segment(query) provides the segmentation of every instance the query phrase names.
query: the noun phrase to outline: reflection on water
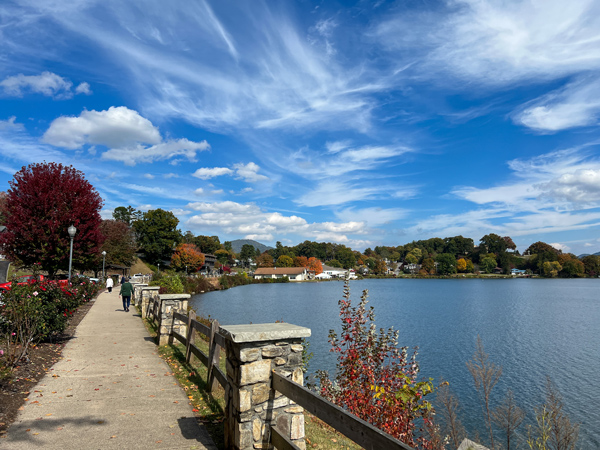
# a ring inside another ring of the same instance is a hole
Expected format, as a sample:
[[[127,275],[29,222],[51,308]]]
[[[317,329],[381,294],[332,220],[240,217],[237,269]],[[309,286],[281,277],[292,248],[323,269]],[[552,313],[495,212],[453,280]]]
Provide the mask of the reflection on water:
[[[481,336],[490,359],[503,367],[503,374],[495,390],[495,401],[499,402],[507,388],[512,389],[519,404],[533,418],[533,407],[544,401],[545,376],[550,376],[563,394],[567,411],[573,420],[581,423],[580,448],[600,448],[600,390],[598,384],[600,369],[600,302],[598,298],[600,280],[586,279],[546,280],[519,279],[511,280],[433,280],[401,279],[397,280],[363,280],[351,282],[353,304],[357,304],[363,288],[369,290],[370,305],[375,307],[377,327],[393,327],[400,332],[400,345],[419,346],[419,360],[422,376],[448,380],[461,402],[463,422],[468,430],[479,428],[481,415],[471,377],[465,365],[474,352],[477,335]],[[221,324],[266,323],[280,320],[311,328],[310,349],[314,355],[308,371],[335,369],[335,355],[329,353],[328,332],[333,328],[339,332],[338,300],[342,297],[343,282],[320,282],[252,285],[198,295],[191,300],[197,313],[217,318]]]

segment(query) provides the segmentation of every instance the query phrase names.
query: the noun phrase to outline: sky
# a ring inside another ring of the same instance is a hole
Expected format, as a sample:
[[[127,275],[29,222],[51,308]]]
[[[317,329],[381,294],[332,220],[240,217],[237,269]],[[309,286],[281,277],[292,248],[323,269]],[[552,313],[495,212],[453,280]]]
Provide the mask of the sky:
[[[0,191],[6,191],[16,171],[32,163],[57,162],[80,169],[104,199],[102,217],[109,220],[115,207],[130,205],[142,211],[159,208],[174,212],[181,230],[200,235],[218,235],[222,241],[240,239],[293,246],[305,240],[340,243],[361,251],[368,247],[401,245],[415,240],[462,235],[476,242],[489,232],[511,237],[521,252],[538,240],[575,254],[600,252],[600,2],[592,0],[490,0],[316,1],[238,0],[234,1],[2,0],[0,10]]]

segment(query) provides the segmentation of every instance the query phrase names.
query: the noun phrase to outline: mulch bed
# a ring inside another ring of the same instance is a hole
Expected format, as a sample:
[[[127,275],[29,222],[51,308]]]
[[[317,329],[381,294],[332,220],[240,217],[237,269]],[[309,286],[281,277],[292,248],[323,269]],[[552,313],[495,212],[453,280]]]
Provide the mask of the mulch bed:
[[[71,318],[65,331],[52,342],[41,343],[30,349],[29,361],[16,368],[8,379],[0,380],[0,437],[4,437],[9,426],[16,418],[31,390],[61,357],[63,348],[73,336],[78,325],[95,302],[88,302],[78,308]]]

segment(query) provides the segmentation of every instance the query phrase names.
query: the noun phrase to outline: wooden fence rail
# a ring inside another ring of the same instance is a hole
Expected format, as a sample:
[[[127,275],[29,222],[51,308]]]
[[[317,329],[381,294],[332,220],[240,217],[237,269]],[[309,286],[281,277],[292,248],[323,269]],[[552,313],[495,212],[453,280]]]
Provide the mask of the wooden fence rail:
[[[412,450],[412,448],[368,423],[349,413],[345,410],[321,397],[305,387],[273,371],[272,376],[272,388],[279,392],[367,450],[387,449],[392,450]],[[189,315],[185,315],[178,312],[173,312],[173,324],[177,320],[188,324],[186,337],[172,330],[169,340],[176,339],[186,347],[185,357],[187,362],[190,362],[192,355],[198,358],[208,369],[207,383],[209,392],[213,391],[217,383],[226,389],[227,377],[219,367],[220,348],[225,348],[226,339],[219,331],[219,323],[215,320],[211,321],[210,327],[197,321],[195,312],[191,311]],[[269,441],[277,450],[301,450],[286,435],[275,427],[271,425]],[[208,356],[195,345],[195,335],[194,330],[209,338],[209,351]],[[156,309],[161,310],[159,300],[148,305],[148,310],[153,313],[147,317],[157,318]],[[157,316],[160,321],[160,310]]]
[[[272,380],[273,389],[279,392],[293,401],[367,450],[387,449],[392,450],[412,450],[412,448],[363,420],[349,413],[345,410],[319,396],[305,387],[274,372]]]
[[[188,324],[187,337],[173,331],[171,336],[186,346],[186,362],[190,362],[192,355],[196,356],[207,369],[208,373],[207,380],[208,392],[212,392],[219,383],[224,389],[227,384],[227,380],[226,376],[219,367],[220,353],[220,349],[225,346],[225,340],[223,336],[218,333],[219,325],[217,320],[211,321],[211,328],[195,320],[196,314],[192,311],[189,316],[176,312],[173,313],[173,321],[179,320]],[[209,338],[209,354],[207,355],[194,344],[195,336],[194,329]]]

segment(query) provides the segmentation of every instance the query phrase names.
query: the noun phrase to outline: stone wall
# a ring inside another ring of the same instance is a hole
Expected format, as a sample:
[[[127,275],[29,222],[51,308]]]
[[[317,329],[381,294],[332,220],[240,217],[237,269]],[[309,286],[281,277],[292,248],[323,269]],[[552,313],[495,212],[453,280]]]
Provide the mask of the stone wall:
[[[160,315],[158,323],[158,345],[165,345],[171,341],[170,337],[172,330],[183,336],[187,336],[187,322],[173,319],[173,312],[178,312],[181,314],[187,315],[188,305],[190,294],[160,294]]]

